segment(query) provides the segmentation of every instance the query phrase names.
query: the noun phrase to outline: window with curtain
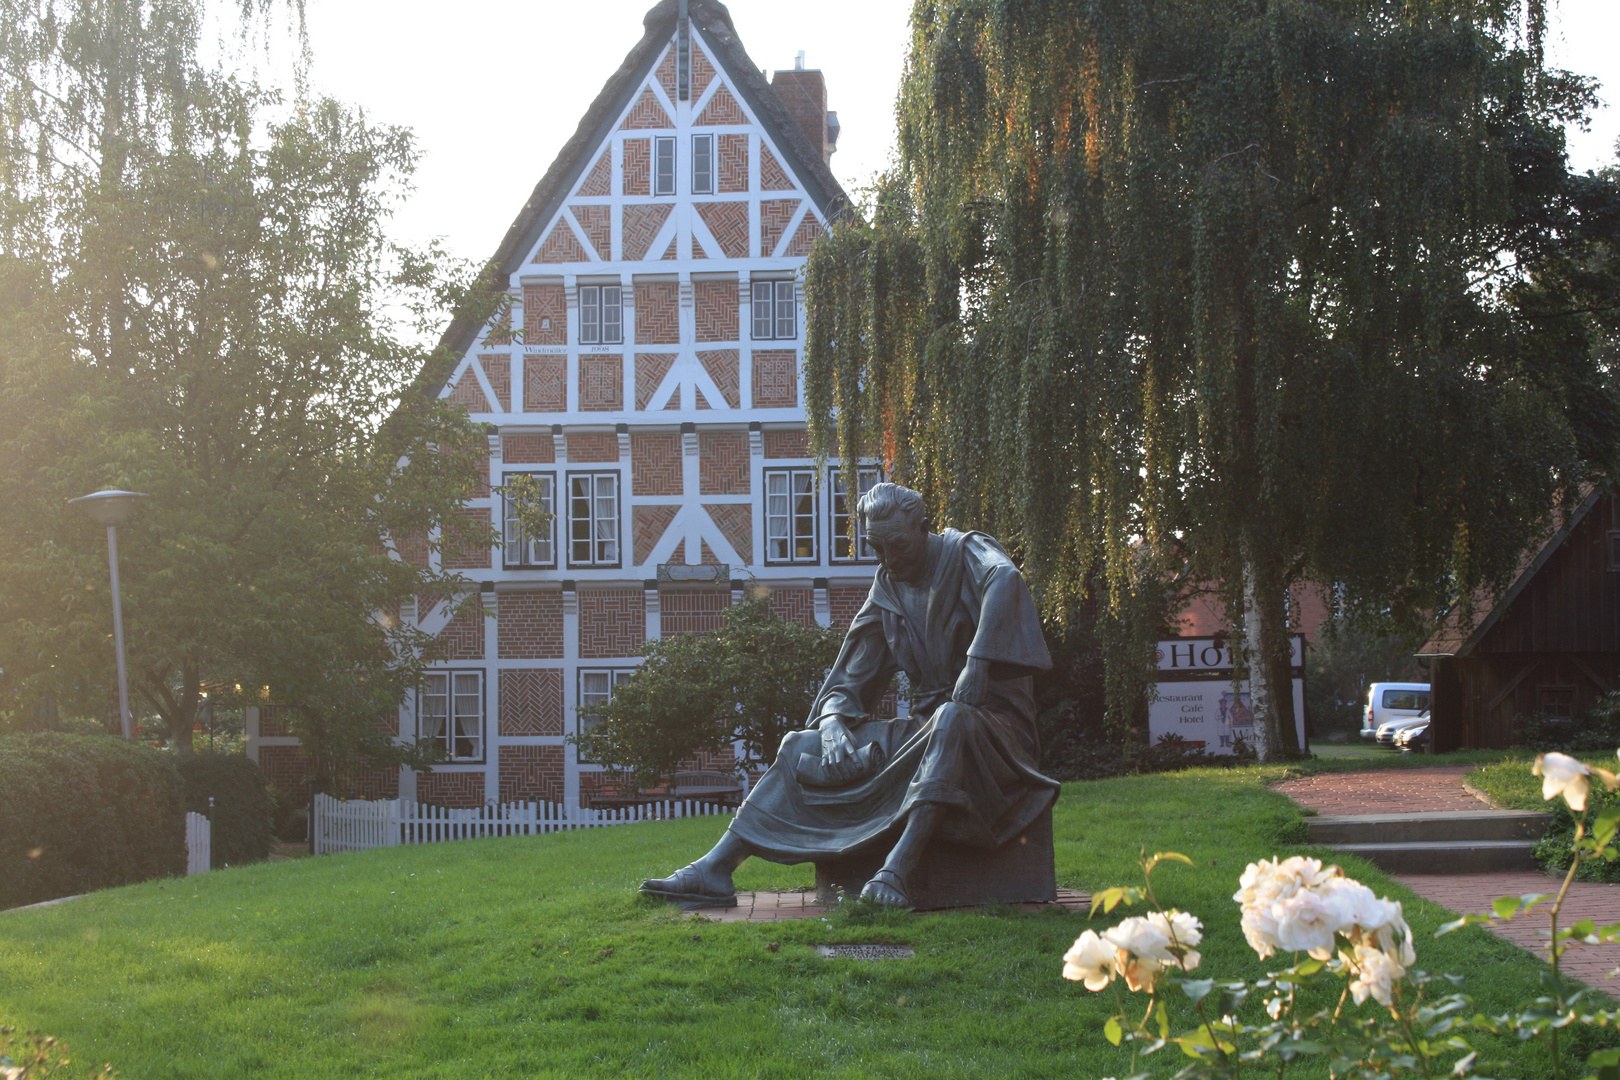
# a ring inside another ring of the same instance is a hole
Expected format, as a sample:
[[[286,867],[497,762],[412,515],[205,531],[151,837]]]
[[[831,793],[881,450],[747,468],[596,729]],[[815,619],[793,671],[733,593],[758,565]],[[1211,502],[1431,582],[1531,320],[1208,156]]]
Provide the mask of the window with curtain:
[[[511,498],[503,498],[503,562],[505,567],[556,567],[555,539],[556,523],[554,516],[544,535],[527,535],[514,513],[514,506]],[[540,510],[555,515],[554,476],[548,473],[507,473],[506,476],[527,475],[534,481],[540,491]]]
[[[582,669],[579,674],[579,699],[577,709],[577,734],[583,735],[597,724],[601,717],[600,710],[610,699],[617,688],[627,683],[634,673],[634,669]],[[580,761],[585,764],[594,764],[581,754]]]
[[[418,695],[418,737],[437,742],[451,761],[481,761],[483,757],[483,724],[484,712],[483,673],[479,671],[427,672]]]
[[[615,472],[569,474],[569,563],[574,566],[617,566],[620,560],[619,531],[619,475]]]
[[[867,544],[864,529],[857,513],[859,499],[881,480],[881,471],[875,466],[862,466],[857,470],[858,486],[853,496],[846,495],[844,486],[845,476],[843,469],[835,464],[829,468],[829,482],[831,517],[831,560],[838,562],[876,562],[876,557]]]
[[[801,563],[817,561],[815,472],[811,469],[779,469],[765,471],[766,507],[766,561],[770,563]]]

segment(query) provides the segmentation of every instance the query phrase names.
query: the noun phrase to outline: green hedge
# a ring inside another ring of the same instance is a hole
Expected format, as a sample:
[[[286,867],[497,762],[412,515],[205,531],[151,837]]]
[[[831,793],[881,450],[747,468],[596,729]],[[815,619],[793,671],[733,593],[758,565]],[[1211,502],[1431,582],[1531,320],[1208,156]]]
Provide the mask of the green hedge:
[[[266,860],[271,850],[274,809],[264,776],[257,764],[240,754],[198,753],[177,762],[185,786],[185,810],[210,816],[212,824],[212,865],[214,869]],[[211,813],[208,803],[210,796],[216,801]]]
[[[171,755],[111,737],[57,733],[33,733],[0,736],[0,909],[163,876],[185,873],[184,785]]]

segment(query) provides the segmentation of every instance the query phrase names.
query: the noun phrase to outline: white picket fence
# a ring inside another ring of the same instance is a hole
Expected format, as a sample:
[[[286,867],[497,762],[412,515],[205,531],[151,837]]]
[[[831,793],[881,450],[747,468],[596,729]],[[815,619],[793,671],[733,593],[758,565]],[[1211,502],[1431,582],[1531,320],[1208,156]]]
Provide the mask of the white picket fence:
[[[211,823],[206,816],[193,812],[186,812],[186,825],[187,875],[208,872],[211,868]]]
[[[342,800],[318,793],[314,798],[313,833],[315,854],[365,850],[377,847],[501,836],[529,835],[657,820],[733,813],[728,807],[688,800],[668,800],[615,809],[591,809],[546,802],[521,802],[489,805],[474,809],[446,808],[397,799],[384,801]]]

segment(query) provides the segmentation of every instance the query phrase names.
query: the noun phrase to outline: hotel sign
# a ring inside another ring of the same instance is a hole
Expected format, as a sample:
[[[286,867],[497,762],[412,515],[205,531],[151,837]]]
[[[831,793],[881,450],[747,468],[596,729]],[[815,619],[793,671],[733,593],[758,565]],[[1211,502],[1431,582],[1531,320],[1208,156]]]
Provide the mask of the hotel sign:
[[[1233,660],[1228,641],[1220,637],[1164,639],[1157,643],[1158,686],[1156,699],[1149,706],[1150,739],[1155,743],[1173,735],[1212,754],[1231,754],[1238,739],[1253,747],[1252,699],[1247,678],[1233,685]],[[1299,635],[1290,639],[1290,658],[1296,730],[1300,745],[1304,747],[1304,641]]]
[[[1157,645],[1157,665],[1163,681],[1179,676],[1192,678],[1222,672],[1230,672],[1234,666],[1229,639],[1216,637],[1162,639]],[[1290,638],[1290,667],[1302,673],[1304,662],[1304,644],[1302,636],[1297,635]]]

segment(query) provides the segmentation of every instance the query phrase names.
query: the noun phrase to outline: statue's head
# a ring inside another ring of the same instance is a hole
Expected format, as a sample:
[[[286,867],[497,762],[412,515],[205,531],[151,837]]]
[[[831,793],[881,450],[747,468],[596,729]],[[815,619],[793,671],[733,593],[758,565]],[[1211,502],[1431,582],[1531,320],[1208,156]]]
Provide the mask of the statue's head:
[[[869,545],[877,555],[884,568],[897,579],[913,583],[920,580],[926,568],[927,538],[928,533],[922,497],[915,491],[895,483],[883,482],[875,485],[860,499],[857,510]]]

